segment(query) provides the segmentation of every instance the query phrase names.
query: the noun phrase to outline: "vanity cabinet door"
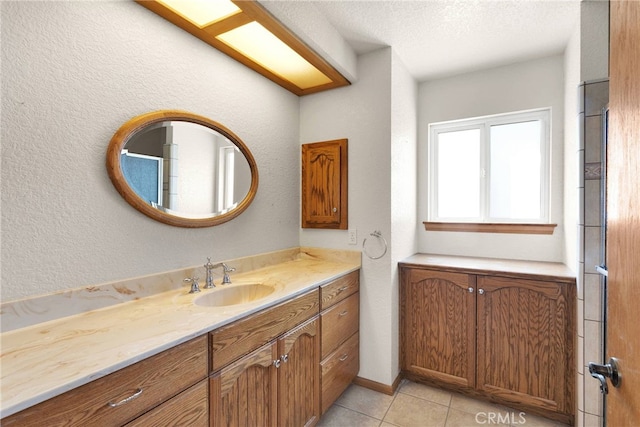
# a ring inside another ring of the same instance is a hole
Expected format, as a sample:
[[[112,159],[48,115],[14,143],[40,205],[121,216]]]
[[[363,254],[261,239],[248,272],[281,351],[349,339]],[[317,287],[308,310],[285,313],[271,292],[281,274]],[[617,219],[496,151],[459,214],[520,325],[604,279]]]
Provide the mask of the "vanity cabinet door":
[[[319,319],[316,317],[282,336],[278,341],[278,351],[281,363],[278,369],[278,426],[306,426],[315,425],[320,417],[320,373],[318,367],[320,360],[319,356],[320,350]]]
[[[410,378],[412,374],[418,378],[433,380],[459,388],[471,388],[475,387],[476,336],[475,275],[422,269],[404,268],[400,271],[402,275],[401,296],[401,359],[402,369]]]
[[[486,276],[478,278],[477,314],[478,318],[478,388],[488,394],[499,397],[503,401],[567,415],[573,414],[574,372],[573,338],[575,321],[572,307],[573,287],[553,282]]]
[[[278,358],[276,342],[272,342],[252,352],[224,368],[219,372],[210,377],[210,426],[275,426],[277,422],[277,371],[275,363]]]

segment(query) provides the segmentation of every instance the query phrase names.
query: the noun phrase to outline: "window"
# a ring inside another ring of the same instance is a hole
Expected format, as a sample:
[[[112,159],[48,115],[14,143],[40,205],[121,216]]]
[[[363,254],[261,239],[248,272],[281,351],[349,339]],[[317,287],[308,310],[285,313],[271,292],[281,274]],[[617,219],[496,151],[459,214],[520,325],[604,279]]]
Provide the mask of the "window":
[[[550,109],[536,110],[429,124],[428,168],[429,172],[428,222],[438,223],[545,224],[549,222]]]

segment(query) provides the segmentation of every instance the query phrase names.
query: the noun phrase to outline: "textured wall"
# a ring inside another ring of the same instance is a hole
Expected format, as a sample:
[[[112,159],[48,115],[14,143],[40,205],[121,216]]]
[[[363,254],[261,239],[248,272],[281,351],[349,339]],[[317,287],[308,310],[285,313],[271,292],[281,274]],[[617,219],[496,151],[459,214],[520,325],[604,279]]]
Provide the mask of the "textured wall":
[[[358,246],[348,246],[346,230],[326,230],[302,229],[300,235],[301,245],[341,249],[362,249],[362,240],[375,230],[380,230],[389,241],[391,223],[390,208],[390,197],[391,77],[392,48],[385,48],[359,57],[358,66],[359,81],[351,86],[304,97],[300,102],[301,142],[305,143],[342,138],[348,138],[349,173],[349,228],[358,230]],[[362,255],[360,328],[361,344],[361,359],[359,376],[390,385],[395,376],[391,352],[393,340],[399,330],[393,328],[391,293],[395,286],[391,280],[391,252],[381,259],[374,261]]]
[[[423,83],[419,87],[419,144],[418,157],[421,162],[426,160],[427,152],[428,123],[545,107],[552,107],[551,166],[551,187],[550,220],[558,225],[552,235],[493,234],[488,233],[439,232],[420,230],[419,235],[418,252],[472,256],[564,262],[563,188],[564,126],[564,64],[562,55],[545,58]],[[427,208],[426,197],[419,196],[418,222],[427,220]],[[427,190],[426,171],[420,170],[418,182],[418,195],[425,195]]]
[[[2,149],[2,301],[12,300],[31,295],[165,271],[205,263],[207,258],[226,259],[298,245],[299,181],[298,98],[133,2],[0,2],[0,6],[2,46],[2,108],[1,127]],[[105,168],[105,152],[111,136],[128,118],[156,109],[182,109],[209,117],[231,128],[253,152],[260,172],[258,195],[247,211],[229,223],[207,229],[185,229],[167,226],[139,214],[122,199],[111,184]]]

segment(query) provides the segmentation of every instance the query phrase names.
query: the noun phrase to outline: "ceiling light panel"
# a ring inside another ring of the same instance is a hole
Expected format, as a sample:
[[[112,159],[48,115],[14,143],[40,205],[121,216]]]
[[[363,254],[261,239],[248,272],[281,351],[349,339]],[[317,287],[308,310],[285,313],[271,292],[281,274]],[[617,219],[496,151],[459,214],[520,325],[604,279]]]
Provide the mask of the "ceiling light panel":
[[[200,28],[205,27],[239,12],[239,8],[229,0],[157,0],[157,2],[174,11]]]
[[[348,85],[349,81],[332,66],[299,39],[270,14],[255,0],[135,0],[141,5],[228,55],[299,96]]]
[[[331,79],[321,72],[291,48],[257,22],[252,22],[217,36],[217,38],[229,46],[270,71],[304,89],[331,83]]]

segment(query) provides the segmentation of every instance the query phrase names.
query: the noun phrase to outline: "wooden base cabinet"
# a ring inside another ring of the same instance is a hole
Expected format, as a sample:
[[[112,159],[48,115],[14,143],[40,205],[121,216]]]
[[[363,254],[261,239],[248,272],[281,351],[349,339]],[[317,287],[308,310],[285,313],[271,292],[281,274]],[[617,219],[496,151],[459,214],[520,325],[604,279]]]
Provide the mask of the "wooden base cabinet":
[[[315,425],[320,417],[320,373],[318,369],[320,358],[319,290],[315,289],[292,299],[234,322],[210,333],[210,364],[212,373],[210,377],[210,426],[298,426]]]
[[[289,332],[277,340],[266,345],[224,368],[210,379],[212,426],[308,426],[317,424],[320,416],[319,402],[320,390],[319,372],[317,368],[319,361],[319,321],[317,317]]]
[[[207,405],[203,405],[202,397],[207,395],[206,381],[207,373],[207,337],[203,335],[108,375],[19,412],[2,420],[2,426],[120,426],[135,419],[132,425],[154,425],[152,420],[165,420],[167,425],[181,425],[176,420],[185,419],[190,420],[189,425],[202,425],[200,421],[208,419]],[[184,404],[184,396],[183,392],[196,397],[188,405]]]
[[[359,372],[359,272],[358,270],[322,286],[320,290],[321,348],[321,361],[320,366],[322,390],[321,397],[321,412],[324,414],[351,383]]]
[[[575,370],[574,351],[575,317],[575,285],[564,278],[556,279],[545,276],[506,274],[478,271],[467,272],[449,268],[441,269],[401,265],[401,361],[403,374],[409,378],[438,385],[567,423],[573,423]]]

